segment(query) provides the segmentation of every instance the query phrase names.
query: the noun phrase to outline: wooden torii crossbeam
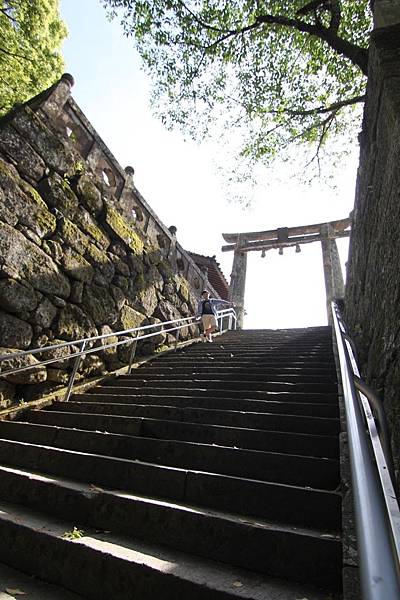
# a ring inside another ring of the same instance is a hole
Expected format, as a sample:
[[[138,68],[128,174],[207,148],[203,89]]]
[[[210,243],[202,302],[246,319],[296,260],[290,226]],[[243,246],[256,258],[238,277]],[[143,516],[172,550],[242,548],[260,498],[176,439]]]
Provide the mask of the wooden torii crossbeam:
[[[222,234],[224,239],[229,244],[222,247],[222,252],[234,251],[234,256],[230,287],[230,300],[236,304],[239,328],[243,326],[245,284],[247,261],[247,253],[251,251],[261,251],[263,257],[267,250],[279,249],[279,253],[283,254],[283,248],[296,246],[296,252],[300,252],[300,245],[316,242],[321,242],[327,301],[328,317],[330,321],[330,302],[334,299],[344,298],[344,284],[336,242],[336,238],[348,237],[350,233],[351,220],[348,218],[329,222],[289,228],[285,227],[266,231],[238,233],[228,233]]]

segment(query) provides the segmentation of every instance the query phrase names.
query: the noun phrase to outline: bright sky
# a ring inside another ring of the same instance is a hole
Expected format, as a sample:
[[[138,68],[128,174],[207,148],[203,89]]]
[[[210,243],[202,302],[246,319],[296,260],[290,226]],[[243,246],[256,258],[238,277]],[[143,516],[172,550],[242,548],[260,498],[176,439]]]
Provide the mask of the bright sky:
[[[356,167],[355,158],[344,163],[336,193],[321,185],[301,186],[293,181],[287,184],[270,183],[264,178],[257,189],[251,210],[227,201],[226,189],[217,173],[214,147],[185,142],[180,132],[170,133],[152,115],[149,105],[150,82],[140,68],[140,61],[133,48],[133,41],[124,37],[118,21],[108,22],[100,0],[61,0],[61,13],[70,31],[64,47],[66,70],[76,78],[72,96],[123,167],[130,165],[135,168],[135,185],[166,226],[176,225],[178,241],[188,250],[207,255],[216,255],[229,282],[233,254],[221,252],[222,232],[255,231],[310,224],[345,218],[353,208]],[[303,245],[300,255],[288,248],[281,257],[277,251],[269,251],[263,260],[258,253],[249,253],[245,304],[247,313],[245,328],[299,327],[326,324],[325,291],[320,243]],[[348,249],[348,239],[338,241],[344,272]]]

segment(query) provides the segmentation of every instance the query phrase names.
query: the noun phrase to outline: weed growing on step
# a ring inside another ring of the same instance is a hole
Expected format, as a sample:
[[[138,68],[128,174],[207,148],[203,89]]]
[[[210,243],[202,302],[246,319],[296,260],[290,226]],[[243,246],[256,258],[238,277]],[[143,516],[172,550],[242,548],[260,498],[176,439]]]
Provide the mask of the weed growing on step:
[[[64,539],[70,540],[74,540],[82,538],[84,535],[84,531],[79,529],[75,527],[70,531],[66,531],[62,536]]]

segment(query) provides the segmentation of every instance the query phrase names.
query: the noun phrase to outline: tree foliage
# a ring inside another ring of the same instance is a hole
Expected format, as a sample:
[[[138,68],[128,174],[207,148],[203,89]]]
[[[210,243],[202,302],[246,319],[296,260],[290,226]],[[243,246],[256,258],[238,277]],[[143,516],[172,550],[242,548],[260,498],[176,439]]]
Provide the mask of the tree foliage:
[[[67,34],[67,30],[59,15],[59,0],[0,0],[0,114],[7,112],[14,104],[23,102],[35,95],[53,83],[63,72],[63,61],[59,51],[62,42]]]
[[[284,158],[294,145],[302,145],[309,162],[318,166],[329,138],[345,133],[350,136],[354,119],[354,107],[359,107],[364,98],[368,57],[368,38],[371,22],[368,0],[315,0],[307,4],[302,0],[102,0],[111,17],[120,16],[126,36],[134,36],[138,50],[155,83],[153,99],[164,122],[170,128],[180,126],[197,140],[216,130],[228,139],[241,139],[241,156],[253,161],[264,160],[268,165],[278,154]]]

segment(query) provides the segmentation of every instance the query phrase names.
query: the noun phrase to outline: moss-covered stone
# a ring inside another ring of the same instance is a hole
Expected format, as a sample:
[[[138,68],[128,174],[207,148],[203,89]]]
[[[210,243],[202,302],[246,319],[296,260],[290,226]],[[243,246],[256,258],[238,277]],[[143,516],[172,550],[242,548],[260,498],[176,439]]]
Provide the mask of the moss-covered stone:
[[[57,313],[57,309],[45,296],[41,301],[34,314],[34,320],[35,324],[43,328],[49,328],[55,317]]]
[[[131,306],[124,305],[121,310],[120,317],[121,324],[124,330],[130,329],[138,327],[142,325],[146,319],[146,316],[130,307]]]
[[[2,271],[10,277],[28,282],[35,289],[53,295],[57,295],[64,298],[68,298],[70,291],[70,286],[68,281],[50,257],[33,243],[28,240],[18,231],[6,224],[0,222],[0,255],[2,258]]]
[[[42,247],[43,251],[53,258],[56,262],[60,262],[63,256],[63,250],[61,244],[53,240],[44,240],[41,247]]]
[[[76,196],[66,180],[56,173],[54,173],[39,183],[39,190],[49,206],[56,208],[63,213],[64,216],[73,220],[77,212],[79,204],[78,198]]]
[[[107,250],[110,244],[110,241],[104,232],[100,228],[96,223],[87,210],[80,208],[75,218],[75,222],[81,230],[90,236],[102,250]]]
[[[17,112],[13,120],[13,125],[34,148],[50,168],[62,174],[66,173],[71,166],[76,161],[73,153],[65,147],[63,141],[47,127],[43,121],[28,107],[24,107],[21,111]]]
[[[97,330],[93,321],[84,311],[77,306],[68,303],[65,308],[60,311],[59,317],[55,328],[54,329],[56,336],[64,340],[71,341],[93,336],[97,335]]]
[[[117,211],[113,206],[107,204],[106,211],[106,222],[111,229],[130,249],[137,257],[142,254],[144,247],[143,241],[139,235]]]
[[[2,124],[0,131],[0,147],[5,156],[10,157],[13,162],[18,165],[18,170],[22,176],[39,181],[44,175],[46,167],[45,163],[24,138],[20,136],[14,128],[9,124]]]
[[[41,238],[50,235],[55,231],[56,225],[56,219],[48,210],[46,205],[36,190],[20,178],[18,173],[14,167],[5,162],[0,159],[0,187],[1,191],[0,214],[0,219],[4,221],[10,225],[15,226],[17,222],[28,227]]]
[[[5,380],[15,384],[31,384],[40,383],[46,381],[47,376],[46,367],[44,366],[38,365],[39,361],[34,356],[30,355],[14,358],[12,355],[21,351],[17,348],[0,347],[0,354],[10,354],[10,359],[3,360],[2,367],[4,370],[28,366],[33,367],[28,370],[3,376]]]
[[[78,195],[82,202],[91,214],[97,216],[102,212],[103,208],[103,202],[102,198],[101,193],[94,183],[93,179],[89,175],[85,173],[79,178],[76,189]]]
[[[111,261],[114,265],[115,268],[118,273],[126,277],[130,277],[130,270],[127,264],[118,256],[112,253],[108,253],[108,256]]]
[[[64,251],[61,258],[61,264],[65,272],[71,277],[79,281],[90,283],[94,276],[94,270],[90,263],[82,256],[70,248],[68,246]]]
[[[33,335],[33,330],[30,324],[14,316],[0,310],[0,345],[9,348],[16,348],[22,350],[24,350],[28,348],[31,342]]]
[[[91,263],[95,268],[99,270],[106,283],[110,283],[114,276],[115,270],[114,266],[108,257],[105,251],[99,249],[95,244],[89,243],[86,251],[85,256]]]
[[[175,278],[176,283],[178,295],[184,302],[188,302],[190,296],[190,292],[188,283],[186,279],[179,275],[175,276]]]
[[[168,261],[164,260],[162,260],[157,266],[157,267],[163,278],[165,282],[169,281],[173,276],[174,272],[171,265]]]
[[[0,279],[0,307],[9,312],[19,314],[17,313],[28,312],[34,310],[38,303],[38,298],[33,288],[28,284],[23,285],[12,279]]]
[[[96,325],[114,324],[118,317],[114,301],[107,289],[101,286],[93,284],[91,285],[86,285],[83,292],[82,305],[84,309],[91,317]]]
[[[71,221],[63,216],[58,223],[58,227],[59,233],[62,239],[70,246],[80,254],[84,255],[87,248],[90,242],[87,236],[81,232],[79,228]]]

